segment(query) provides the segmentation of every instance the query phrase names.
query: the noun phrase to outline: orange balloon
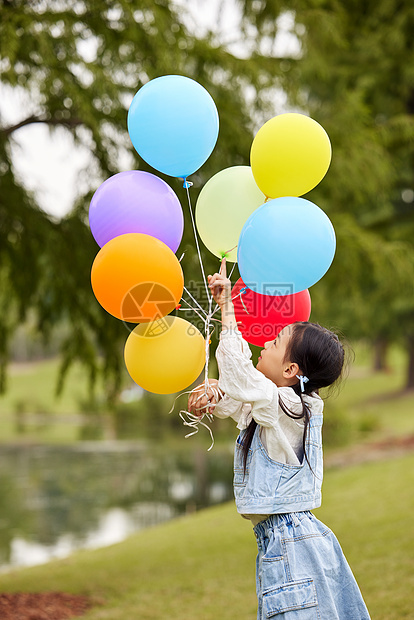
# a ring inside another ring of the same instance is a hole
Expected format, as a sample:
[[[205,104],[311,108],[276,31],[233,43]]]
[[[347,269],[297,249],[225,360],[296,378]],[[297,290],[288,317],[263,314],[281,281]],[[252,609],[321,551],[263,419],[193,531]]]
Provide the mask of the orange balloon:
[[[146,323],[167,315],[178,305],[182,295],[184,283],[183,273],[178,259],[169,247],[157,238],[141,233],[130,233],[113,238],[104,245],[98,253],[92,266],[91,279],[93,291],[98,301],[107,312],[119,319],[134,323]]]

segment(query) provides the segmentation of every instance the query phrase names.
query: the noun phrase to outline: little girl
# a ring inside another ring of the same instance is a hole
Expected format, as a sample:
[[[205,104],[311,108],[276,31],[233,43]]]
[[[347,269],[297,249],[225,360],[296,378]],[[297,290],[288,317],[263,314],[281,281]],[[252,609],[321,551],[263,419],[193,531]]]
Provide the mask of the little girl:
[[[344,360],[344,350],[336,335],[316,324],[303,322],[285,327],[274,341],[266,342],[256,367],[252,365],[250,349],[238,330],[231,298],[231,284],[226,275],[226,266],[223,260],[220,272],[208,277],[209,286],[222,314],[222,332],[216,354],[219,370],[219,380],[210,380],[207,392],[203,383],[191,393],[188,404],[190,413],[199,414],[208,411],[221,418],[232,417],[241,431],[236,441],[234,463],[234,493],[238,512],[252,521],[258,546],[256,569],[256,584],[258,600],[258,620],[284,618],[291,620],[369,620],[369,614],[355,579],[334,534],[309,511],[321,505],[321,488],[323,472],[321,435],[323,402],[318,393],[319,389],[330,385],[340,377]]]

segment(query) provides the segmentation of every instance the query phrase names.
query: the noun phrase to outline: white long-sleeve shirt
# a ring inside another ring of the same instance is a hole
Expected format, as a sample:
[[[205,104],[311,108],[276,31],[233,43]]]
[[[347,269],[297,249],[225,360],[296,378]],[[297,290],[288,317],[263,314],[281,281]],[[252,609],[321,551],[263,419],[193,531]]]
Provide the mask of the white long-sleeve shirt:
[[[241,430],[246,429],[253,417],[260,427],[260,436],[270,458],[282,463],[297,465],[301,463],[303,458],[303,443],[304,421],[292,419],[284,413],[279,404],[279,394],[288,409],[295,414],[302,413],[302,403],[300,398],[291,387],[278,387],[252,365],[250,348],[238,330],[227,330],[222,332],[216,354],[219,371],[219,387],[226,394],[214,408],[214,415],[220,418],[232,417],[237,423],[237,427]],[[316,394],[302,396],[311,413],[320,413],[323,408],[323,400]]]

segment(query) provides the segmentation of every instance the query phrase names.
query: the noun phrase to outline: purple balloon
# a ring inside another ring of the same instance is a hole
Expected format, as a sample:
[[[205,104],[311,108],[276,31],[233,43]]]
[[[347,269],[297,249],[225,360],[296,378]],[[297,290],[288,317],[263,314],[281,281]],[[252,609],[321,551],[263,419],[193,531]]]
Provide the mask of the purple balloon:
[[[184,224],[182,208],[177,196],[170,186],[158,177],[148,172],[132,170],[116,174],[108,179],[96,190],[91,201],[89,211],[89,220],[91,231],[100,248],[115,237],[129,233],[144,233],[157,238],[166,244],[175,253],[181,241]]]

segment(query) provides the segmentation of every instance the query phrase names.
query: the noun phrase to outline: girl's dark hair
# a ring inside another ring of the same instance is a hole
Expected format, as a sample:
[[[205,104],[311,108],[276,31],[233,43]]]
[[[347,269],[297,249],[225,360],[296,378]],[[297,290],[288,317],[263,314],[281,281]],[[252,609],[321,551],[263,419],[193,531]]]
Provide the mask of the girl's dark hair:
[[[284,360],[296,363],[299,367],[299,374],[306,376],[309,380],[304,386],[304,390],[302,394],[299,382],[291,387],[300,396],[302,403],[302,412],[294,413],[288,409],[279,394],[279,405],[284,413],[295,420],[304,419],[303,448],[304,457],[309,464],[305,446],[310,416],[310,412],[303,399],[303,394],[318,393],[319,389],[333,385],[342,376],[345,359],[345,350],[337,335],[333,332],[315,323],[305,322],[300,322],[290,325],[291,333],[287,346]],[[244,470],[246,471],[248,453],[257,424],[253,419],[247,428],[243,438],[243,452]]]

